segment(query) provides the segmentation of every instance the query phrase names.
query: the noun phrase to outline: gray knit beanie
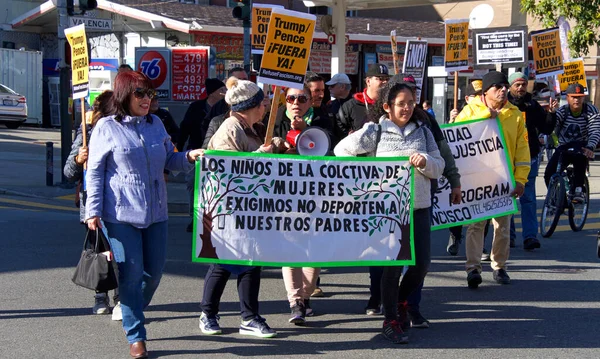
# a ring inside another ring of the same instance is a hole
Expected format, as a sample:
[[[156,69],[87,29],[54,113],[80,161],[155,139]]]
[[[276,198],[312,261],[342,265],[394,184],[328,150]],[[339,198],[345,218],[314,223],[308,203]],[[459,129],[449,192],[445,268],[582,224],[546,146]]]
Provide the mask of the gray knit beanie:
[[[230,77],[226,83],[227,91],[225,96],[225,100],[231,107],[231,111],[239,112],[259,106],[264,98],[264,94],[261,88],[254,83],[246,80],[240,80],[234,77]]]

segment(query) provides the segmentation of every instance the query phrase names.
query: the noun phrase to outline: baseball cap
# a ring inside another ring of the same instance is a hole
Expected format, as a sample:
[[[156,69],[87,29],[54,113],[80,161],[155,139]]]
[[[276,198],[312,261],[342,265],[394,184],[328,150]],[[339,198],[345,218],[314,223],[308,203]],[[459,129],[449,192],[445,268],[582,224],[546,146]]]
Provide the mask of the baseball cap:
[[[381,76],[389,76],[389,72],[387,66],[383,64],[370,64],[366,73],[366,77]]]
[[[578,83],[574,83],[569,85],[565,93],[569,96],[577,97],[581,97],[586,96],[585,93],[585,89],[582,85]]]
[[[349,78],[346,74],[341,73],[337,73],[339,74],[335,74],[328,82],[324,83],[329,86],[337,84],[351,84],[351,82]]]
[[[465,95],[468,96],[474,96],[481,95],[482,91],[482,80],[474,80],[468,84],[465,91]]]
[[[408,86],[412,88],[413,89],[420,89],[417,85],[416,80],[413,75],[404,73],[400,73],[396,75],[395,75],[390,79],[389,83],[392,85],[399,84],[403,84]]]

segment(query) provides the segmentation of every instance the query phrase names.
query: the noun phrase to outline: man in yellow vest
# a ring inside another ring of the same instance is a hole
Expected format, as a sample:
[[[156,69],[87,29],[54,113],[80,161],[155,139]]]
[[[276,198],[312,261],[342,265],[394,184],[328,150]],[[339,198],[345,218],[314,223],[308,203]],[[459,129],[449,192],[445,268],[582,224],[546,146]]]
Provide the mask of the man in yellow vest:
[[[460,122],[478,119],[499,119],[501,124],[509,159],[513,168],[516,185],[510,195],[517,197],[522,196],[530,169],[530,156],[527,131],[521,111],[507,100],[509,85],[506,76],[500,72],[491,71],[482,78],[482,95],[475,98],[466,105],[457,117],[455,122]],[[510,278],[506,271],[506,263],[509,257],[510,227],[510,215],[493,218],[494,230],[494,237],[491,252],[491,264],[494,280],[501,284],[510,284]],[[483,246],[483,233],[486,220],[469,225],[466,236],[466,248],[467,260],[466,265],[468,286],[473,289],[477,288],[482,281],[481,272],[481,257]]]

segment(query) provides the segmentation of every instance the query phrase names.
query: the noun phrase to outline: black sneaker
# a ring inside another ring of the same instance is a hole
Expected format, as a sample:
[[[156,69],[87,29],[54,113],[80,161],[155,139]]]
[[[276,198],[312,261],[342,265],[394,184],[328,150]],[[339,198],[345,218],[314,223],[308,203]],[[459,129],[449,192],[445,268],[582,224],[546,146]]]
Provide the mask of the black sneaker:
[[[471,289],[477,289],[478,287],[482,282],[482,278],[480,273],[479,270],[475,269],[469,272],[467,277],[468,287]]]
[[[524,250],[531,251],[532,251],[537,248],[540,248],[541,246],[540,241],[536,238],[528,238],[524,240],[524,244],[523,246]]]
[[[459,250],[459,246],[461,243],[461,238],[456,238],[454,235],[450,234],[450,235],[447,247],[447,253],[450,255],[455,256],[457,255]]]
[[[402,329],[398,321],[392,320],[390,321],[384,321],[383,326],[383,331],[382,333],[385,338],[397,344],[408,344],[408,336]]]
[[[410,319],[411,327],[414,328],[429,328],[429,322],[427,319],[423,317],[419,311],[415,311],[417,312],[409,312],[408,314]]]
[[[306,318],[306,309],[305,309],[303,301],[299,300],[297,300],[295,304],[291,309],[291,316],[289,320],[289,323],[297,325],[305,325],[306,321],[305,316]]]
[[[242,335],[249,335],[258,337],[263,338],[274,338],[277,334],[274,330],[270,328],[265,319],[257,315],[254,319],[243,321],[240,326],[239,333]]]
[[[493,278],[497,283],[502,284],[510,284],[510,278],[507,273],[504,269],[500,269],[498,270],[494,270],[493,273]]]
[[[305,312],[306,317],[310,317],[314,316],[314,312],[310,305],[310,299],[306,299],[302,302],[304,302]]]
[[[192,221],[187,225],[186,230],[186,232],[191,233],[193,230],[193,221]]]
[[[490,255],[486,249],[484,247],[482,251],[481,261],[490,261],[491,259]]]
[[[199,320],[199,327],[203,334],[212,335],[221,334],[222,332],[221,328],[219,324],[219,316],[208,317],[203,311]]]
[[[408,304],[406,301],[402,302],[397,303],[397,307],[398,321],[403,331],[405,331],[409,329],[411,325],[410,319],[408,315]]]

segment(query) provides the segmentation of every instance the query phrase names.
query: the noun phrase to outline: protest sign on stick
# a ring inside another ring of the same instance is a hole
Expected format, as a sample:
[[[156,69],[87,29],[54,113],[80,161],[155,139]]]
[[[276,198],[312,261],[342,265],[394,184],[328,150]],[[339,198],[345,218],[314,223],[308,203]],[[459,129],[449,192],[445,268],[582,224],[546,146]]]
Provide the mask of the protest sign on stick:
[[[192,258],[194,262],[271,266],[328,266],[410,265],[415,261],[412,239],[413,171],[406,157],[382,158],[344,158],[207,151],[196,167],[196,179],[194,207],[194,238]]]
[[[316,20],[315,15],[292,11],[280,8],[272,8],[261,66],[257,80],[262,83],[275,85],[274,93],[265,141],[265,146],[271,143],[274,128],[281,87],[289,87],[302,89],[307,69]]]
[[[532,50],[534,61],[536,79],[542,79],[551,76],[562,74],[564,71],[559,30],[558,28],[554,28],[531,32]]]
[[[81,121],[83,140],[83,146],[87,146],[87,133],[85,117],[85,110],[84,97],[88,96],[89,92],[89,63],[87,43],[85,28],[84,23],[76,26],[68,28],[64,30],[66,38],[71,48],[72,94],[72,99],[81,99]]]

